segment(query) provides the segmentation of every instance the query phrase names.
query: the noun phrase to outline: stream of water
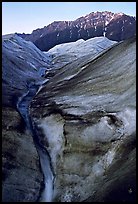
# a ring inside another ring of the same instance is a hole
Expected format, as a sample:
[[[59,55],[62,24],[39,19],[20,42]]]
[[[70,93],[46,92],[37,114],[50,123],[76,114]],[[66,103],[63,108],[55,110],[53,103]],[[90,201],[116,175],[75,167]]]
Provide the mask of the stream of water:
[[[21,96],[18,101],[17,106],[17,108],[22,117],[25,122],[27,127],[30,131],[32,135],[34,143],[38,153],[41,167],[43,173],[43,177],[44,187],[39,200],[41,202],[52,202],[54,185],[54,174],[52,168],[49,154],[46,148],[41,143],[39,139],[39,137],[34,125],[33,125],[29,112],[29,106],[34,96],[35,96],[39,89],[41,85],[32,84],[30,83],[28,87],[28,92]]]

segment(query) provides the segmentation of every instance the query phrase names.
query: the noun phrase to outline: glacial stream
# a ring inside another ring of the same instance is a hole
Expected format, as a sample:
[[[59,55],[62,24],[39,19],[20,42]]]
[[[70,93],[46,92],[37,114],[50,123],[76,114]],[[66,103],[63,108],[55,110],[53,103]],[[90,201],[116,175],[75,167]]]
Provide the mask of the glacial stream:
[[[41,85],[42,84],[32,84],[32,81],[28,86],[28,92],[21,96],[18,101],[17,106],[17,108],[22,117],[26,124],[27,128],[28,129],[29,129],[32,135],[35,146],[38,153],[41,167],[43,174],[43,179],[44,187],[42,192],[38,201],[41,202],[52,202],[53,193],[54,185],[54,174],[52,168],[49,154],[47,150],[39,140],[39,136],[37,130],[36,132],[35,126],[32,121],[29,112],[29,108],[32,98],[35,96],[39,89]]]

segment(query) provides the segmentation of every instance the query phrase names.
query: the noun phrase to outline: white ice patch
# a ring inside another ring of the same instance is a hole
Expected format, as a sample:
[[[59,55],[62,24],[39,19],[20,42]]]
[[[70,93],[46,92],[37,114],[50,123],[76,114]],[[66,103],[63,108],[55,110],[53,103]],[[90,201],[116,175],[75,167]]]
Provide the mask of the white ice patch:
[[[85,31],[87,27],[87,26],[85,23],[84,28]]]
[[[45,187],[41,195],[41,202],[52,202],[53,194],[53,182],[52,184],[51,179],[48,179],[45,183]]]
[[[112,162],[114,158],[115,154],[115,150],[113,149],[109,150],[106,154],[104,159],[105,167],[103,168],[107,168],[110,164],[111,165]]]
[[[56,164],[57,160],[57,156],[60,155],[61,155],[62,150],[63,138],[64,138],[63,133],[63,126],[64,124],[62,119],[60,115],[52,115],[48,117],[45,117],[47,118],[41,120],[40,123],[40,125],[38,126],[42,128],[47,141],[49,145],[48,150],[50,154],[52,161],[53,164]]]
[[[104,162],[100,160],[100,161],[94,164],[92,168],[92,173],[93,171],[94,175],[99,176],[103,174],[104,172],[103,163]]]
[[[117,116],[120,120],[122,120],[124,128],[123,132],[125,133],[123,134],[127,134],[130,135],[134,132],[136,131],[136,110],[131,108],[127,108],[123,111],[118,113]]]
[[[45,184],[43,191],[41,195],[40,201],[43,202],[52,202],[53,196],[53,192],[54,178],[53,173],[51,169],[50,160],[49,156],[39,148],[37,149],[40,157],[40,162],[42,170],[44,177],[44,186]]]
[[[98,162],[95,163],[92,167],[92,172],[95,174],[93,175],[99,176],[103,175],[104,171],[111,165],[115,156],[116,150],[115,151],[116,146],[113,147],[113,148],[109,150],[106,154],[100,157]]]
[[[72,30],[70,30],[70,39],[72,36]]]
[[[35,84],[39,84],[40,86],[37,92],[35,93],[38,94],[38,93],[45,85],[45,83],[49,81],[49,79],[46,79],[42,81]],[[43,86],[43,84],[44,84],[44,85]]]
[[[64,80],[69,80],[78,74],[73,74],[75,75],[71,75],[64,78]]]
[[[26,60],[27,64],[28,64],[36,70],[38,70],[35,65],[36,64],[31,63],[33,62],[27,62]]]
[[[63,79],[65,80],[69,80],[78,75],[81,71],[87,67],[87,65],[86,65],[82,67],[81,68],[78,72],[77,72],[74,74],[68,76]]]
[[[40,39],[43,35],[42,33],[40,36]]]
[[[107,26],[109,22],[106,20],[105,22],[105,26]]]
[[[106,32],[103,32],[103,36],[105,37]]]
[[[87,137],[89,136],[92,140],[93,141],[100,141],[102,142],[109,141],[114,137],[116,129],[109,125],[108,122],[108,117],[104,116],[106,117],[102,117],[99,122],[91,126],[89,126],[84,130],[83,134],[86,138]],[[116,135],[119,136],[119,135],[120,134]]]

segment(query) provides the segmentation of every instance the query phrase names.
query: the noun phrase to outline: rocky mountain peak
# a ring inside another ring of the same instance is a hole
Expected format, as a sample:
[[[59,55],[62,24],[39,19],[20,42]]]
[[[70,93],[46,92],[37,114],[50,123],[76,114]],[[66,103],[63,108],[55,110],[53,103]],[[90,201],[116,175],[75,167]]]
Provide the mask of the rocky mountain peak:
[[[113,13],[109,11],[105,11],[101,12],[100,11],[96,11],[81,17],[80,17],[73,21],[55,21],[48,25],[43,28],[40,28],[35,30],[30,34],[24,35],[26,34],[17,34],[22,37],[26,40],[32,41],[39,49],[43,51],[47,51],[56,45],[63,43],[72,42],[74,42],[78,40],[78,39],[82,39],[86,40],[91,38],[96,37],[104,36],[111,40],[120,41],[127,39],[134,36],[136,32],[136,19],[121,12],[119,13]]]

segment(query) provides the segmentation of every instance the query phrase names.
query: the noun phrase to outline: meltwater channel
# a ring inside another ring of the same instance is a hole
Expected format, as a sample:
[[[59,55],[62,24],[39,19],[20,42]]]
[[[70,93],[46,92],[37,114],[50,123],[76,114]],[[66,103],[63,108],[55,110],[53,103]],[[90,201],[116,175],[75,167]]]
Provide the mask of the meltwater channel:
[[[54,175],[51,164],[50,156],[46,148],[40,143],[39,138],[36,131],[35,126],[34,126],[29,113],[29,106],[34,96],[35,96],[39,89],[42,84],[37,84],[30,82],[28,85],[28,89],[27,93],[26,93],[20,97],[17,104],[17,108],[21,116],[25,122],[27,127],[27,129],[29,129],[32,135],[35,146],[38,153],[41,167],[43,174],[43,182],[44,186],[39,199],[37,200],[40,202],[52,202],[54,186]]]

